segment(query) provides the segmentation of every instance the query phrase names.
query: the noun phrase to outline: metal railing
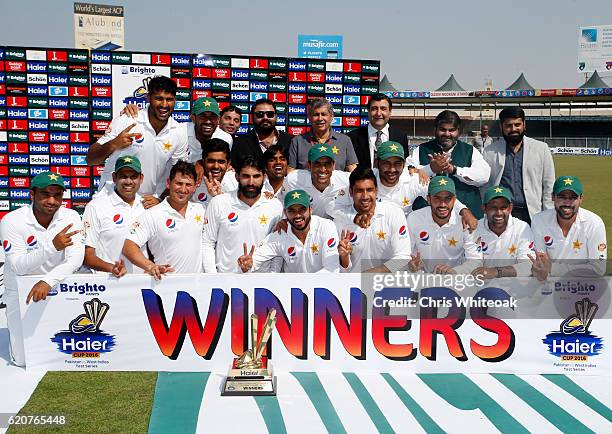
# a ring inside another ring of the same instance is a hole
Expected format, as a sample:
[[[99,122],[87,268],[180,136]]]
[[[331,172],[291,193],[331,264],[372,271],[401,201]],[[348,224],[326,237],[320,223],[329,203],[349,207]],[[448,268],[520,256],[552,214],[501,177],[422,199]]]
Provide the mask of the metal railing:
[[[553,148],[558,147],[578,147],[591,148],[612,149],[612,141],[610,137],[552,137],[533,137],[537,140],[547,143],[549,147]],[[433,138],[430,136],[408,136],[408,140],[409,146],[414,147]],[[461,136],[459,139],[464,142],[471,143],[475,136]],[[494,142],[500,137],[493,137]]]

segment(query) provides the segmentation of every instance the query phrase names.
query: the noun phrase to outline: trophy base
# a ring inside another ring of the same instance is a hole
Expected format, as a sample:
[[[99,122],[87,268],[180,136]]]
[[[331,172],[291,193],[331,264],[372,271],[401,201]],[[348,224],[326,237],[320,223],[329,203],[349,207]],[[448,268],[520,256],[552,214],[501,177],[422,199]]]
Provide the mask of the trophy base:
[[[270,365],[265,357],[262,360],[262,367],[255,369],[240,369],[236,367],[236,358],[232,365],[225,380],[221,394],[223,396],[259,396],[263,395],[272,396],[276,396],[276,378],[273,374],[271,364]]]

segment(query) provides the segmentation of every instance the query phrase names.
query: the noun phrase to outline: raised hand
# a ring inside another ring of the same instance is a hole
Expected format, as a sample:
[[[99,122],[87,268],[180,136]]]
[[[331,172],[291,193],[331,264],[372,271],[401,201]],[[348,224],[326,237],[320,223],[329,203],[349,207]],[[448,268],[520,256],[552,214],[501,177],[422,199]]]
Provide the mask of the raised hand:
[[[121,114],[125,114],[135,119],[138,115],[139,109],[137,105],[133,104],[127,104],[124,109],[119,113]]]
[[[468,230],[470,234],[477,229],[478,221],[473,214],[468,208],[463,208],[460,213],[462,220],[463,230]]]
[[[275,232],[280,233],[281,231],[283,232],[287,232],[289,224],[287,219],[280,219],[277,223],[275,228],[274,229]]]
[[[430,159],[430,166],[431,170],[435,173],[449,173],[449,168],[452,172],[452,166],[450,163],[450,158],[446,154],[442,153],[436,153],[434,154],[428,154],[428,158]]]
[[[127,272],[124,262],[121,258],[120,260],[115,262],[111,271],[111,272],[115,277],[119,278],[126,274]]]
[[[247,254],[247,244],[243,243],[244,254],[238,258],[238,264],[243,272],[244,273],[248,272],[251,268],[253,264],[253,255],[255,248],[254,244],[251,248]]]
[[[353,222],[358,226],[364,229],[369,227],[373,216],[373,213],[369,213],[367,214],[357,214],[354,219]]]
[[[139,134],[134,133],[130,133],[130,131],[136,124],[134,123],[125,128],[121,133],[111,141],[114,150],[118,150],[126,148],[133,144],[133,139]]]
[[[67,247],[73,245],[71,238],[80,232],[79,230],[67,232],[74,225],[70,224],[65,227],[54,237],[52,241],[54,246],[57,251],[62,251]]]
[[[542,252],[538,252],[536,248],[535,253],[535,257],[531,255],[527,255],[532,263],[532,274],[537,280],[542,281],[546,280],[550,272],[551,264],[550,260],[547,254]]]
[[[214,197],[222,193],[221,183],[219,180],[215,179],[211,173],[209,173],[207,177],[206,175],[203,179],[208,190],[210,196]]]
[[[353,234],[347,230],[342,230],[341,233],[340,241],[338,245],[338,249],[340,257],[344,257],[348,258],[352,252],[353,247],[350,241]]]
[[[168,264],[159,265],[152,263],[145,271],[146,273],[154,277],[155,280],[161,280],[162,275],[171,272],[175,271],[174,270],[172,266]]]

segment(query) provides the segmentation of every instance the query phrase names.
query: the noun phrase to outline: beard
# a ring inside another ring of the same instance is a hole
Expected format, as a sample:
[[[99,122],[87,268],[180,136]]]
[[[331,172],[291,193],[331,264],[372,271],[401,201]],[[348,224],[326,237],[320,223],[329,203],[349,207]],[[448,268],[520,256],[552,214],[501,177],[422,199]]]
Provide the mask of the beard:
[[[240,183],[237,190],[245,197],[249,199],[252,199],[260,195],[261,191],[262,191],[263,185],[257,186],[252,186],[256,188],[247,190],[246,187],[252,187],[250,186],[244,186]]]
[[[275,128],[275,124],[270,123],[266,125],[260,124],[256,124],[255,123],[254,128],[257,133],[261,135],[267,135],[273,132]]]
[[[299,231],[299,230],[303,230],[306,228],[307,228],[311,221],[311,216],[307,216],[309,217],[305,218],[301,228],[296,227],[291,219],[290,221],[289,219],[289,223],[292,228]]]
[[[513,147],[518,145],[518,144],[522,142],[525,134],[524,130],[523,132],[520,133],[515,135],[503,135],[504,138],[507,144]]]

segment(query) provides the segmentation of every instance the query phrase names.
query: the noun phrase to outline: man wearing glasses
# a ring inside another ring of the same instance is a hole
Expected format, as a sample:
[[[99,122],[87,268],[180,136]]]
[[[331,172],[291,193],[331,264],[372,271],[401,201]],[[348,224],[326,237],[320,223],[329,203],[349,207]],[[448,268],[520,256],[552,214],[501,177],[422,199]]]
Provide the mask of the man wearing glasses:
[[[237,137],[231,153],[232,166],[236,167],[240,158],[246,155],[252,155],[258,158],[262,158],[265,151],[271,146],[275,144],[279,145],[284,149],[288,149],[292,137],[284,131],[279,131],[276,127],[277,118],[274,103],[270,100],[266,98],[257,100],[252,107],[251,112],[254,127],[248,133],[243,136]]]

